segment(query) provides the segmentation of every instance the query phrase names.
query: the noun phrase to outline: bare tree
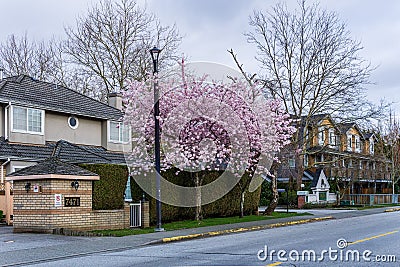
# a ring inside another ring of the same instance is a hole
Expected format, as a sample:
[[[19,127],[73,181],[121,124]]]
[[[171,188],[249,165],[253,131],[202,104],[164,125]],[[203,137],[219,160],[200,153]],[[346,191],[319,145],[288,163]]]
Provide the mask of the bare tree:
[[[395,194],[395,184],[399,182],[400,178],[400,122],[396,118],[394,114],[390,113],[389,119],[387,127],[387,132],[384,138],[387,145],[386,156],[390,159],[391,163],[391,168],[392,190],[392,194]]]
[[[5,69],[5,74],[9,76],[25,74],[32,76],[40,80],[46,80],[51,77],[53,61],[54,58],[52,49],[49,44],[43,41],[41,42],[30,41],[26,33],[20,37],[13,34],[9,36],[5,42],[0,45],[0,64]]]
[[[264,82],[266,91],[271,97],[282,100],[287,112],[299,119],[296,126],[298,130],[293,139],[297,153],[296,166],[300,166],[297,176],[297,185],[299,189],[303,172],[303,158],[306,151],[305,137],[308,125],[313,115],[327,113],[337,118],[345,118],[352,121],[379,116],[383,110],[383,106],[375,106],[366,100],[364,86],[370,83],[370,75],[373,69],[359,54],[362,49],[360,42],[353,40],[345,24],[341,23],[335,13],[322,10],[318,4],[307,5],[305,0],[301,0],[299,4],[299,9],[292,12],[283,4],[278,4],[269,12],[254,11],[250,19],[252,31],[245,34],[249,42],[255,45],[257,49],[256,59],[261,63],[261,77],[247,76]]]
[[[110,92],[115,91],[125,90],[128,80],[143,80],[151,70],[151,64],[148,50],[156,44],[162,51],[160,58],[160,67],[171,63],[171,59],[175,57],[181,38],[175,26],[162,26],[155,16],[148,13],[137,5],[135,0],[121,0],[117,2],[104,0],[91,8],[86,15],[77,19],[75,27],[64,28],[69,40],[65,43],[64,50],[71,63],[81,67],[91,79],[97,79],[96,83],[101,87],[103,96]]]

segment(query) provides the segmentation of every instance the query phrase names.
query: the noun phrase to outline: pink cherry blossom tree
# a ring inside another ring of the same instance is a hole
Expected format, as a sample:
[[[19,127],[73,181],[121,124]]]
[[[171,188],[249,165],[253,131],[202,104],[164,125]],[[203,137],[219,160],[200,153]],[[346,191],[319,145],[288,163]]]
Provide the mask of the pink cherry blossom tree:
[[[132,174],[146,176],[150,173],[154,173],[154,118],[153,114],[154,94],[152,85],[156,83],[159,90],[159,95],[161,139],[161,171],[173,168],[193,173],[195,187],[193,193],[187,194],[184,198],[187,203],[177,203],[167,197],[160,199],[167,204],[196,207],[196,219],[201,219],[201,206],[209,203],[223,196],[239,182],[241,190],[240,203],[241,215],[243,215],[243,206],[246,191],[253,191],[261,185],[262,180],[261,175],[271,175],[269,171],[272,161],[276,160],[275,155],[282,147],[289,143],[294,132],[289,115],[284,112],[278,101],[266,99],[262,87],[257,84],[250,85],[242,80],[234,79],[229,83],[207,81],[207,76],[198,77],[185,72],[185,65],[182,59],[180,77],[167,80],[162,80],[155,76],[145,82],[132,81],[129,88],[124,94],[124,102],[125,110],[124,122],[131,127],[133,148],[130,152],[127,161],[131,168]],[[218,170],[231,174],[229,179],[211,188],[202,185],[207,171]],[[246,175],[252,179],[240,179]],[[221,184],[227,188],[221,189]]]

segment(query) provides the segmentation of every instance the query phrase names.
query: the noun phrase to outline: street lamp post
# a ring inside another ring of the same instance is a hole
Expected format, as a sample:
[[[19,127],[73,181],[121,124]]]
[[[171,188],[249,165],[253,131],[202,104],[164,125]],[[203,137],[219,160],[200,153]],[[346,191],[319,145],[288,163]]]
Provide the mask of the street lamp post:
[[[161,218],[161,200],[160,177],[160,138],[159,109],[159,91],[157,82],[154,82],[154,107],[155,129],[155,157],[156,179],[156,205],[157,221],[157,225],[154,231],[165,231],[162,227]],[[159,55],[161,50],[154,46],[150,51],[153,63],[153,75],[158,74],[158,65]]]

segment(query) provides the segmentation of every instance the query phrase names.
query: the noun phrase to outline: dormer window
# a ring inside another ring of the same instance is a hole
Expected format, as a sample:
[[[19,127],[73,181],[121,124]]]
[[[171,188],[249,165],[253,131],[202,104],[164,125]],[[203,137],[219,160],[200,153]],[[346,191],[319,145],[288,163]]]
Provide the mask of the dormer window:
[[[35,134],[44,134],[44,111],[42,110],[24,107],[12,106],[12,114],[11,112],[12,120],[12,131],[15,132]]]
[[[128,143],[130,138],[129,131],[129,127],[125,125],[121,122],[117,122],[109,121],[108,130],[109,128],[109,140],[110,142],[119,143]]]

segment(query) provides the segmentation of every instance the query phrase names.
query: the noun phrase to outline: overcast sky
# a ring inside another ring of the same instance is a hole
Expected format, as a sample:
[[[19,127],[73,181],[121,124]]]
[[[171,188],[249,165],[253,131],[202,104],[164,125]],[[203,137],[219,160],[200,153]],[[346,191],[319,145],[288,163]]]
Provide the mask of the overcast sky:
[[[258,71],[258,64],[254,59],[255,51],[254,47],[247,43],[243,33],[250,30],[247,19],[254,9],[268,10],[279,1],[273,0],[149,0],[137,0],[140,5],[146,5],[148,10],[156,14],[163,24],[176,24],[180,32],[184,36],[181,51],[193,61],[206,61],[219,63],[234,67],[233,61],[226,50],[232,48],[236,51],[246,70],[253,72]],[[378,102],[380,98],[396,102],[394,106],[397,114],[400,114],[400,40],[400,1],[396,0],[377,1],[373,0],[320,0],[321,7],[337,12],[341,20],[346,23],[352,36],[361,42],[364,48],[360,55],[377,67],[372,76],[372,81],[377,84],[368,86],[368,97],[372,100]],[[11,34],[21,35],[27,32],[29,37],[37,40],[48,39],[53,35],[63,37],[63,26],[73,24],[77,15],[84,14],[89,5],[97,0],[0,0],[0,26],[0,42],[2,42]],[[293,0],[287,0],[288,6],[295,6],[297,1]]]

